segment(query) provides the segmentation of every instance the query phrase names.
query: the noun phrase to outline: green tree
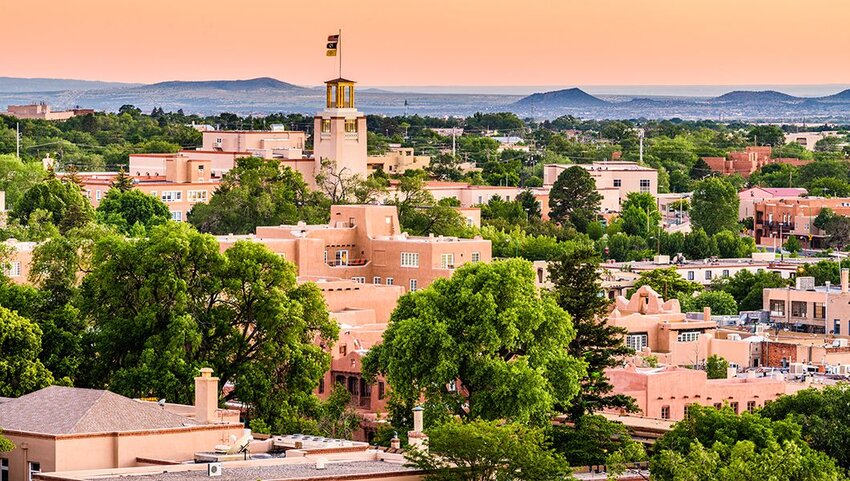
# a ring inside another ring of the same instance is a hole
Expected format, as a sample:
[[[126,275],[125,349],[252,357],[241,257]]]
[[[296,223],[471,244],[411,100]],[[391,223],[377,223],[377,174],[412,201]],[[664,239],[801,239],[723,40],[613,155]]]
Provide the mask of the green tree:
[[[43,181],[33,186],[22,195],[10,213],[10,218],[19,222],[23,225],[27,225],[32,214],[39,209],[50,213],[50,222],[58,227],[64,233],[71,229],[83,226],[94,219],[94,212],[89,201],[83,196],[79,187],[73,183],[62,182],[57,179]]]
[[[715,234],[712,239],[716,245],[718,255],[723,258],[745,258],[750,257],[755,250],[755,245],[754,240],[750,237],[743,237],[735,232],[725,230]]]
[[[588,224],[594,220],[599,210],[602,197],[597,191],[595,182],[586,169],[578,166],[574,166],[564,170],[558,177],[553,186],[550,193],[549,203],[550,211],[549,216],[552,220],[561,224],[570,224],[574,226],[580,231],[585,231]]]
[[[112,187],[122,192],[130,191],[134,187],[133,180],[130,176],[127,175],[123,167],[121,167],[112,184]]]
[[[706,359],[706,370],[708,379],[724,379],[728,378],[727,371],[730,364],[722,357],[715,354]]]
[[[850,196],[850,183],[843,179],[831,177],[821,177],[823,178],[818,178],[809,183],[808,188],[810,196],[837,197],[845,197]]]
[[[10,451],[14,450],[16,446],[12,442],[2,435],[2,431],[0,431],[0,453],[10,452]]]
[[[738,309],[742,311],[751,311],[763,309],[763,290],[767,288],[777,288],[789,285],[789,281],[782,278],[778,273],[762,270],[754,273],[746,270],[740,270],[734,276],[715,279],[712,283],[712,291],[721,290],[730,294],[738,304]]]
[[[439,481],[480,481],[503,480],[528,481],[561,480],[570,475],[569,467],[562,457],[547,446],[543,430],[529,427],[516,423],[501,424],[496,421],[473,420],[467,423],[451,422],[427,431],[428,437],[427,450],[409,449],[404,453],[410,463],[428,472],[425,479]]]
[[[622,206],[623,231],[630,235],[637,235],[645,238],[651,235],[657,235],[661,219],[661,215],[657,208],[657,202],[653,195],[649,193],[630,192],[627,196]]]
[[[687,257],[691,259],[704,259],[716,255],[718,251],[714,238],[709,236],[702,228],[697,228],[685,235],[684,242],[684,252]]]
[[[821,481],[846,479],[834,460],[825,455],[810,448],[802,439],[800,426],[789,420],[774,421],[746,412],[737,416],[730,408],[716,409],[691,404],[688,418],[676,423],[673,428],[656,442],[650,464],[653,479],[707,481],[762,479],[771,479],[779,481]]]
[[[739,199],[737,191],[734,187],[722,178],[710,177],[698,182],[694,190],[691,200],[691,219],[694,227],[703,229],[710,236],[723,230],[739,231],[738,220]]]
[[[802,246],[798,239],[795,235],[790,235],[787,239],[783,246],[784,249],[792,254],[796,254],[802,251]]]
[[[702,286],[695,282],[686,280],[680,275],[675,267],[661,268],[642,272],[635,283],[634,290],[647,285],[662,296],[664,300],[691,296],[696,292],[702,290]]]
[[[372,348],[363,361],[363,371],[370,375],[383,374],[392,388],[393,395],[410,404],[424,397],[451,413],[469,418],[506,419],[524,423],[547,424],[555,406],[568,407],[570,400],[579,392],[579,380],[584,374],[584,362],[568,355],[568,347],[575,335],[570,316],[558,306],[552,296],[539,292],[535,286],[535,275],[528,261],[512,259],[491,263],[467,263],[457,270],[451,278],[437,280],[426,289],[410,293],[401,298],[383,335],[383,342]],[[464,387],[461,391],[453,389],[456,380]]]
[[[113,226],[122,232],[127,233],[137,224],[147,229],[164,223],[171,217],[168,208],[161,200],[136,189],[124,191],[117,187],[109,189],[96,210],[98,219],[101,223]]]
[[[638,444],[631,439],[626,427],[618,422],[610,421],[602,415],[586,415],[577,420],[571,425],[554,425],[549,428],[549,436],[553,448],[562,455],[571,466],[595,466],[605,464],[613,453],[620,452],[626,453],[631,451],[630,445]],[[628,459],[629,462],[640,461],[643,459]]]
[[[0,155],[0,190],[5,192],[7,206],[11,207],[15,205],[25,192],[45,178],[45,172],[40,163],[36,162],[24,162],[13,155]]]
[[[587,374],[581,381],[581,389],[568,410],[570,416],[574,421],[585,415],[608,408],[636,409],[633,398],[622,395],[610,395],[613,388],[604,370],[618,365],[623,357],[633,354],[632,350],[624,344],[625,329],[608,325],[607,318],[609,300],[602,293],[601,281],[598,273],[601,260],[591,244],[583,242],[570,242],[567,250],[549,264],[549,276],[558,305],[571,315],[576,335],[569,344],[568,351],[570,355],[587,362]]]
[[[38,358],[41,348],[41,341],[42,331],[35,323],[4,307],[0,307],[0,396],[9,397],[18,397],[33,391],[46,387],[53,383],[52,373],[46,368]]]
[[[832,457],[843,468],[850,467],[850,453],[847,449],[847,441],[850,437],[850,390],[845,383],[835,386],[828,386],[821,389],[806,389],[789,396],[782,396],[762,409],[759,413],[764,417],[776,421],[791,419],[802,427],[803,438],[811,447]]]
[[[328,399],[320,403],[317,424],[317,429],[320,434],[327,437],[338,439],[353,439],[353,435],[360,427],[362,419],[350,405],[351,395],[343,384],[335,384]]]
[[[172,222],[152,228],[147,238],[129,240],[114,236],[99,242],[95,247],[92,270],[82,282],[81,307],[93,326],[93,347],[97,353],[85,385],[104,386],[127,396],[156,396],[179,402],[191,402],[192,380],[200,367],[212,367],[224,384],[231,383],[235,386],[223,399],[237,399],[249,406],[248,419],[261,418],[277,431],[299,429],[303,411],[315,402],[310,394],[329,367],[331,358],[321,346],[332,344],[339,332],[336,323],[330,320],[321,294],[315,283],[296,284],[295,267],[261,245],[241,240],[222,253],[214,237],[196,232],[188,225]]]
[[[525,190],[516,195],[516,200],[521,206],[526,215],[526,218],[530,220],[539,220],[541,217],[541,205],[530,190]]]
[[[722,291],[705,291],[693,297],[686,297],[680,298],[681,304],[683,311],[694,312],[700,312],[706,307],[710,307],[712,314],[719,315],[738,315],[738,307],[735,298],[729,293]]]
[[[321,194],[309,190],[301,175],[289,167],[281,166],[278,161],[251,157],[237,159],[235,168],[226,173],[221,184],[208,203],[195,204],[186,219],[200,231],[216,234],[245,234],[255,232],[257,226],[268,225],[294,224],[301,220],[310,223],[319,223],[327,220],[329,200]]]
[[[784,133],[780,127],[773,125],[756,125],[749,130],[746,136],[747,140],[759,146],[781,146],[785,144],[785,138]]]

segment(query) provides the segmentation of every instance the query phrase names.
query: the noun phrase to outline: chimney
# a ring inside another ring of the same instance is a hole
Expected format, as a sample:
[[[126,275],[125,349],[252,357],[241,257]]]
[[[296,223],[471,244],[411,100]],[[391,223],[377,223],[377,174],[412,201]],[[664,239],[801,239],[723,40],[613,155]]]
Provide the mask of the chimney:
[[[841,293],[848,293],[848,279],[850,276],[850,269],[846,268],[842,268],[840,275],[841,289]]]
[[[711,320],[711,307],[709,306],[705,306],[703,310],[703,320],[706,321]]]
[[[393,449],[400,449],[401,447],[401,443],[397,432],[395,432],[393,437],[390,441],[390,447]]]
[[[408,432],[408,441],[412,449],[418,449],[427,450],[427,436],[423,433],[424,425],[423,419],[424,409],[420,406],[416,406],[413,410],[413,430]]]
[[[423,424],[424,424],[423,414],[424,410],[421,406],[416,406],[413,410],[413,431],[417,433],[422,433],[424,428]]]
[[[218,384],[219,378],[212,376],[213,370],[210,368],[200,368],[200,376],[195,377],[195,418],[198,422],[205,423],[210,423],[216,421],[216,412],[218,408],[218,394],[219,396]]]

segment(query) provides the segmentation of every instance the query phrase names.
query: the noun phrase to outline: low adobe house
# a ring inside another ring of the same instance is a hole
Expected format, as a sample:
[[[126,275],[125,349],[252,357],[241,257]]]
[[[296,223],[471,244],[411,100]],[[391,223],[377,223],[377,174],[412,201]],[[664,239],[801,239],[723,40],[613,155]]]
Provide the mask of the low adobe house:
[[[244,435],[238,412],[218,408],[218,378],[212,377],[212,369],[203,369],[195,381],[196,390],[194,406],[147,402],[132,399],[104,390],[51,386],[17,398],[0,400],[0,427],[17,448],[9,452],[0,454],[3,481],[29,481],[35,472],[46,472],[121,468],[155,464],[163,464],[193,460],[196,452],[209,451]]]

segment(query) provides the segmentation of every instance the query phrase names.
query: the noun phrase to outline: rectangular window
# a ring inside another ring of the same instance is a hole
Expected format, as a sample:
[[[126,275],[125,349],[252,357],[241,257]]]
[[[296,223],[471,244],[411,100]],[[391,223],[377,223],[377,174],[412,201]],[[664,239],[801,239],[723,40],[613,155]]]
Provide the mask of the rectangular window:
[[[387,277],[386,280],[386,285],[393,285],[394,283],[394,278],[390,277]]]
[[[415,279],[411,279],[409,285],[410,283],[410,292],[414,292],[417,290],[418,284],[417,280]]]
[[[771,316],[785,316],[785,300],[769,300],[769,308]]]
[[[441,269],[454,269],[454,253],[442,253],[441,256]]]
[[[791,301],[791,313],[792,317],[806,317],[807,313],[807,302],[801,301]]]
[[[320,394],[324,393],[325,389],[325,382],[324,378],[321,378],[319,381],[318,392]]]
[[[638,334],[630,334],[626,335],[626,343],[629,348],[637,352],[643,351],[641,350],[648,346],[648,335],[645,333]]]
[[[662,406],[661,409],[661,418],[664,419],[670,419],[670,406]]]
[[[102,192],[101,190],[97,190],[96,193],[96,200],[101,200],[102,196]]]
[[[747,404],[747,411],[751,413],[752,413],[755,411],[756,407],[756,402],[754,401],[748,401]]]
[[[29,466],[28,481],[32,481],[32,475],[36,473],[40,473],[41,472],[40,463],[38,462],[29,462],[28,464]]]
[[[835,321],[834,319],[834,325],[833,334],[836,335],[841,335],[840,321],[836,319]]]
[[[192,191],[188,191],[187,194],[188,201],[192,203],[203,202],[207,202],[208,198],[208,192],[205,190],[194,190]]]
[[[355,119],[346,119],[345,122],[345,132],[348,133],[355,133],[358,131],[357,124],[357,120]]]
[[[622,185],[622,180],[620,179],[614,179],[613,182],[613,186],[616,187],[621,187]]]
[[[351,278],[354,282],[363,284],[364,282],[365,284],[365,277],[360,276],[356,276]]]
[[[479,262],[480,260],[480,252],[476,251],[471,253],[471,261],[474,262]]]
[[[738,414],[739,414],[739,403],[737,402],[732,402],[731,401],[730,406],[735,413]]]
[[[376,276],[374,277],[373,278],[373,284],[381,284],[381,277]]]
[[[9,277],[19,277],[21,274],[21,262],[10,262],[7,269],[6,275]]]
[[[719,410],[720,409],[723,407],[723,404],[719,402],[713,404],[714,408]]]
[[[4,458],[0,458],[0,481],[9,481],[9,460]]]
[[[170,212],[171,216],[171,220],[178,221],[182,221],[182,211],[172,211]]]
[[[646,179],[642,179],[641,181],[640,179],[640,192],[650,192],[650,180]]]
[[[695,276],[693,271],[688,271],[687,274],[687,279],[693,281],[695,277]]]
[[[691,406],[690,404],[684,406],[684,419],[689,419]]]
[[[724,269],[722,272],[722,276],[725,277],[729,277],[730,275],[730,271],[728,269]]]
[[[335,254],[335,266],[344,266],[348,265],[348,250],[338,250]]]
[[[712,271],[710,270],[706,270],[705,273],[705,280],[711,280],[712,278]]]
[[[700,331],[685,331],[683,332],[679,332],[677,338],[677,342],[692,342],[698,340],[700,335]]]
[[[385,396],[385,391],[386,391],[384,382],[380,381],[378,383],[378,399],[383,399]]]
[[[419,267],[419,253],[403,252],[401,254],[401,267]]]
[[[161,201],[168,203],[182,200],[182,191],[163,191],[161,194]]]
[[[330,133],[331,131],[331,120],[327,119],[323,119],[322,121],[321,128],[321,132],[324,133]]]

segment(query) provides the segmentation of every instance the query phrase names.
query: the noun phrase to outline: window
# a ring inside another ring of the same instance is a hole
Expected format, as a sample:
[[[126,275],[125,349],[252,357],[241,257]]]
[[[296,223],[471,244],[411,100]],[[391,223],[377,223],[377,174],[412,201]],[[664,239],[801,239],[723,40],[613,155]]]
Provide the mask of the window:
[[[386,285],[393,285],[394,283],[394,278],[390,277],[387,277],[386,280]]]
[[[410,292],[414,292],[417,290],[418,284],[417,280],[415,279],[411,279],[409,283],[410,285]]]
[[[9,481],[9,460],[4,458],[0,458],[0,481]]]
[[[836,335],[841,335],[840,321],[836,319],[835,318],[834,323],[833,334]]]
[[[348,133],[355,133],[358,131],[357,120],[355,119],[346,119],[345,122],[345,132]]]
[[[178,221],[182,221],[182,211],[172,211],[170,212],[171,216],[171,220]]]
[[[188,191],[187,194],[188,201],[192,203],[203,202],[207,202],[208,198],[208,192],[205,190],[195,190],[191,191]]]
[[[638,334],[630,334],[626,335],[626,346],[635,351],[639,352],[647,346],[648,342],[648,335],[644,333]]]
[[[677,341],[680,342],[691,342],[695,341],[699,339],[700,331],[684,331],[679,333],[678,332]]]
[[[161,194],[161,200],[166,203],[178,201],[182,200],[182,191],[163,191]]]
[[[770,300],[769,305],[770,314],[773,316],[785,316],[785,300]]]
[[[823,303],[815,302],[813,308],[814,306],[814,318],[817,319],[821,319],[821,320],[825,319],[825,304]]]
[[[721,409],[723,405],[719,402],[715,403],[714,402],[713,407],[716,409]]]
[[[319,382],[318,391],[319,395],[320,394],[324,393],[325,389],[325,383],[324,378],[321,378]]]
[[[748,401],[747,404],[747,411],[751,413],[752,413],[755,411],[756,407],[756,402],[754,401]]]
[[[441,256],[441,269],[454,269],[454,253],[442,253]]]
[[[96,193],[96,200],[101,200],[102,196],[102,192],[101,190],[97,190]]]
[[[348,265],[348,250],[338,250],[335,254],[335,265],[340,266],[344,266]]]
[[[419,267],[419,253],[401,252],[401,267]]]
[[[6,271],[6,275],[9,277],[19,277],[21,274],[21,262],[10,262]]]
[[[383,399],[385,396],[385,391],[386,391],[384,382],[380,381],[378,383],[378,399]]]
[[[222,138],[216,138],[215,141],[215,143],[220,144],[223,142]]]
[[[32,481],[32,474],[36,473],[40,473],[41,471],[39,462],[28,462],[29,466],[28,481]]]
[[[691,405],[689,404],[684,406],[684,419],[689,419],[690,415]]]
[[[711,280],[712,278],[712,271],[710,270],[706,270],[705,273],[705,280]]]
[[[728,269],[724,269],[722,272],[722,277],[729,277],[730,275],[730,271]]]
[[[328,252],[326,249],[323,253],[323,260],[326,264],[328,261]]]
[[[688,271],[687,274],[687,279],[693,281],[695,277],[695,276],[693,271]]]
[[[791,313],[792,317],[806,317],[807,313],[807,302],[801,301],[791,301]]]
[[[385,216],[385,223],[389,225],[392,223],[392,216]]]
[[[650,180],[646,179],[642,179],[641,181],[640,179],[640,192],[650,192]]]
[[[662,406],[661,409],[661,418],[664,419],[670,419],[670,406]]]
[[[381,284],[381,277],[377,276],[373,277],[373,284]]]
[[[361,276],[356,276],[351,278],[354,282],[363,284],[364,282],[365,284],[365,277]]]
[[[321,128],[321,132],[324,133],[330,133],[331,131],[331,120],[329,119],[323,119],[322,121]]]
[[[622,185],[622,180],[620,179],[614,179],[613,182],[613,186],[616,187],[621,187]]]
[[[457,392],[457,384],[456,380],[453,380],[449,382],[447,386],[447,390],[450,392]]]
[[[730,406],[735,413],[738,414],[739,414],[739,404],[736,400],[736,402],[732,402],[731,401]]]

